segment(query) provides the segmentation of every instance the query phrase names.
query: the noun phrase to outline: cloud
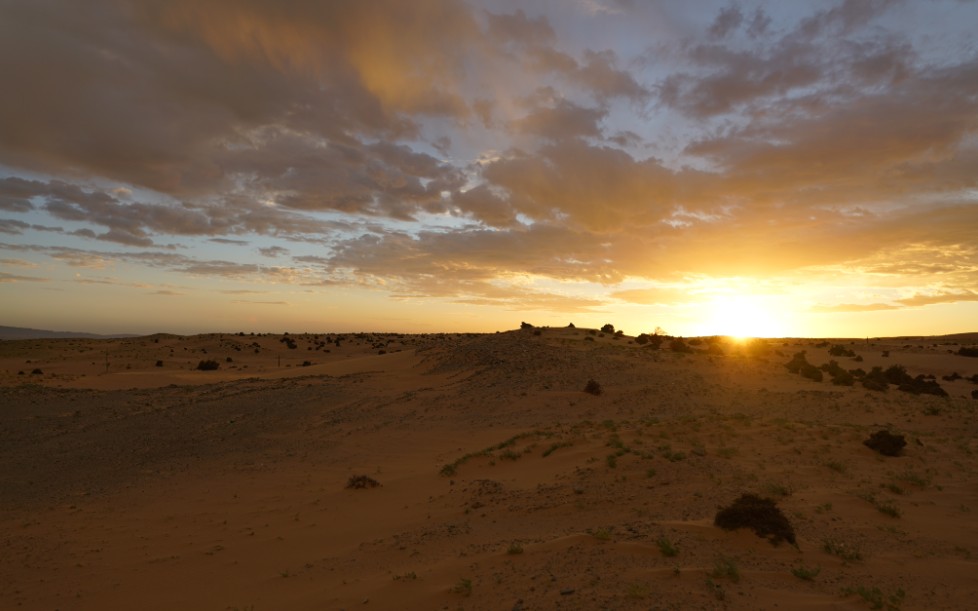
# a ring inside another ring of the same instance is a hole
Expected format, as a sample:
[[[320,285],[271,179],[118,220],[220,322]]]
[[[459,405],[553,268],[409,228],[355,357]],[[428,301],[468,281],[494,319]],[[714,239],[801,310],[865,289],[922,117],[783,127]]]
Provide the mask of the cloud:
[[[33,276],[28,276],[12,274],[0,271],[0,283],[32,282],[47,282],[49,279]]]
[[[277,305],[286,306],[291,305],[285,301],[267,301],[245,300],[233,300],[232,303],[239,304],[266,305]]]
[[[737,29],[744,20],[744,16],[741,10],[735,5],[722,8],[718,13],[716,18],[709,28],[709,33],[712,37],[721,39],[727,37],[732,31]]]
[[[265,257],[274,258],[288,254],[288,249],[281,247],[275,246],[264,248],[259,248],[260,254]]]
[[[911,297],[897,300],[897,302],[905,306],[913,307],[917,307],[942,303],[969,302],[978,301],[978,292],[970,291],[962,292],[944,292],[933,294],[916,294]]]
[[[899,309],[899,306],[890,304],[878,303],[872,304],[849,304],[827,305],[816,305],[811,308],[812,312],[825,313],[845,313],[868,312],[881,311]]]
[[[0,98],[0,207],[7,251],[41,253],[68,267],[103,268],[125,263],[144,269],[258,283],[376,287],[402,297],[435,296],[462,303],[588,309],[614,302],[653,303],[679,299],[665,288],[617,290],[626,279],[669,288],[688,275],[804,277],[814,269],[846,270],[871,286],[895,285],[915,303],[962,296],[976,283],[975,216],[978,67],[969,32],[937,21],[921,22],[912,3],[849,0],[812,8],[726,3],[706,11],[613,0],[579,2],[560,12],[544,2],[506,13],[497,4],[448,0],[341,2],[246,0],[91,0],[0,4],[0,53],[19,60],[0,64],[0,78],[17,92]],[[591,299],[522,283],[527,279],[608,286],[609,297]],[[948,4],[947,12],[966,24],[974,8]],[[54,238],[90,249],[44,247]],[[896,299],[885,308],[911,305]]]

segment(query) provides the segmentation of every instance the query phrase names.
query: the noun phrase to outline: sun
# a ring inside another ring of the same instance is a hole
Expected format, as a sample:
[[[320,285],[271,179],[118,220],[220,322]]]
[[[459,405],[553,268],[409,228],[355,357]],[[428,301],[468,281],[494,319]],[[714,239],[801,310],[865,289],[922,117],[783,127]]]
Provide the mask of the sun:
[[[725,294],[715,296],[707,305],[705,318],[702,322],[703,335],[723,335],[738,339],[761,337],[785,337],[787,333],[786,312],[774,299],[765,296],[741,294]]]

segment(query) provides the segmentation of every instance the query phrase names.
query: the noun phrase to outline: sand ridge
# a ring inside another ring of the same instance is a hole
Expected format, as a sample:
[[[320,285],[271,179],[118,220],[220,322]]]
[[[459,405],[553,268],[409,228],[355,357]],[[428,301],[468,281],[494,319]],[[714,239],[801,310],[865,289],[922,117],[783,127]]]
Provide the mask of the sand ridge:
[[[862,359],[836,358],[847,367],[903,364],[910,374],[934,374],[949,398],[818,382],[789,373],[783,365],[799,350],[816,366],[832,359],[822,339],[692,345],[692,354],[636,344],[634,338],[578,329],[529,329],[489,335],[295,335],[290,349],[281,336],[155,336],[114,340],[49,340],[0,343],[2,558],[0,568],[0,606],[6,608],[379,609],[784,608],[969,608],[976,594],[978,429],[968,376],[978,373],[978,360],[953,354],[970,339],[838,340]],[[727,532],[712,525],[717,510],[745,491],[775,499],[795,528],[799,545],[773,545],[745,530]],[[901,457],[881,457],[861,442],[881,427],[905,435],[909,444]],[[349,491],[344,484],[357,473],[379,480],[378,488]],[[205,358],[220,362],[217,372],[194,369]],[[582,392],[589,378],[601,383],[601,395]],[[956,371],[963,379],[940,380]]]

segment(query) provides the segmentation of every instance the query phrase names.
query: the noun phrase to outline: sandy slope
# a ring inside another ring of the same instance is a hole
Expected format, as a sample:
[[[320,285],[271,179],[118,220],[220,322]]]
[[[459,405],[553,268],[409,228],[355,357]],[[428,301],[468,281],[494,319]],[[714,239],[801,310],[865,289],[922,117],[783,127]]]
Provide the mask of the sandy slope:
[[[817,383],[788,373],[782,364],[802,348],[816,366],[829,360],[826,347],[805,339],[770,342],[753,349],[724,343],[723,354],[678,354],[572,328],[472,336],[329,336],[293,336],[294,350],[278,336],[160,336],[119,340],[0,341],[0,608],[47,609],[528,609],[845,608],[968,609],[978,595],[978,425],[968,380],[940,381],[949,398]],[[864,360],[838,359],[845,367],[903,364],[911,374],[978,374],[978,360],[952,354],[966,338],[845,341]],[[775,499],[795,528],[798,545],[773,545],[747,531],[726,532],[712,526],[716,510],[748,490]],[[882,457],[861,442],[880,427],[905,435],[909,442],[901,457]],[[345,489],[351,474],[370,475],[383,485],[372,489]],[[601,396],[581,392],[588,378],[601,382]],[[217,372],[193,369],[206,358],[220,362]]]

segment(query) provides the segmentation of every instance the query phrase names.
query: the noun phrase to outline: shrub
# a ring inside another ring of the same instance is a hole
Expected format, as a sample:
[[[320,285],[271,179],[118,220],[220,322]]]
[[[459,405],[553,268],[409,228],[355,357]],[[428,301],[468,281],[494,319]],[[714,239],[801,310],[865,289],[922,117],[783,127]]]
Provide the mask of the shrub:
[[[529,330],[534,328],[535,327],[531,324],[526,322],[521,322],[520,329],[523,330]]]
[[[670,348],[673,352],[684,353],[690,353],[694,350],[681,338],[675,338],[670,341]]]
[[[854,378],[852,374],[844,369],[834,360],[830,360],[829,362],[821,367],[821,370],[829,374],[832,379],[832,385],[852,386],[854,383]]]
[[[935,380],[926,378],[920,374],[917,378],[913,378],[899,385],[898,390],[914,394],[929,394],[939,396],[948,396],[948,394]]]
[[[862,381],[863,387],[874,391],[885,392],[888,388],[888,382],[882,370],[879,366],[875,366],[870,372],[866,374]]]
[[[32,375],[43,375],[43,371],[39,368],[34,368],[31,372]]]
[[[831,356],[844,357],[855,357],[855,352],[841,345],[837,344],[831,347],[828,352]]]
[[[361,489],[374,488],[380,485],[378,481],[366,475],[354,475],[349,478],[346,488],[351,489]]]
[[[963,356],[970,357],[978,357],[978,347],[960,347],[956,354]]]
[[[806,363],[801,367],[799,372],[801,376],[820,383],[823,379],[822,371],[813,365]]]
[[[163,367],[163,361],[161,360],[157,360],[155,364],[156,367]]]
[[[220,365],[216,360],[201,360],[198,364],[196,368],[197,370],[206,371],[216,370],[219,369]]]
[[[885,456],[899,456],[906,443],[905,439],[903,435],[894,435],[885,430],[878,430],[862,443],[868,447]]]
[[[883,374],[888,383],[898,385],[908,383],[913,381],[913,379],[907,372],[904,366],[900,365],[892,365],[885,370]]]
[[[600,328],[601,332],[613,334],[615,332],[615,328],[613,324],[607,323]]]
[[[592,379],[589,379],[584,388],[584,392],[597,396],[602,393],[602,389],[600,384],[596,381]]]
[[[773,545],[785,540],[792,544],[796,543],[795,535],[792,526],[773,500],[759,497],[753,494],[743,494],[730,505],[718,511],[713,524],[726,530],[732,530],[740,528],[751,528],[758,536],[768,538]]]
[[[789,372],[797,374],[801,371],[802,367],[806,365],[811,365],[807,362],[806,353],[804,350],[794,354],[791,360],[787,363],[785,365]]]

